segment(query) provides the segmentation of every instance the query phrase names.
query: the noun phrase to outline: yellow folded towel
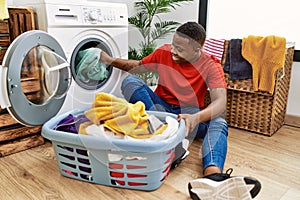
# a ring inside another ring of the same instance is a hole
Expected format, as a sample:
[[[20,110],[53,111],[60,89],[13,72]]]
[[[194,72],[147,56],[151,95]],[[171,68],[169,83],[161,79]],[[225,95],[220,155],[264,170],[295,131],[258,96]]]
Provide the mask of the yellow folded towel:
[[[0,0],[0,20],[3,20],[9,18],[9,15],[7,7],[6,0]]]
[[[273,95],[275,83],[275,73],[278,69],[283,68],[285,60],[286,42],[285,38],[272,35],[264,37],[260,36],[255,36],[251,35],[246,38],[242,38],[242,56],[252,65],[253,75],[253,82],[254,92],[259,90],[268,92]]]
[[[148,138],[152,136],[148,129],[148,115],[145,110],[145,104],[139,101],[134,104],[129,103],[125,100],[106,93],[98,93],[96,96],[91,108],[85,112],[86,117],[93,123],[98,125],[103,124],[104,127],[117,134],[122,135],[127,135],[136,138]],[[164,125],[153,134],[160,134],[166,129],[167,125]],[[85,129],[87,124],[83,124],[80,128],[81,132],[85,135]]]

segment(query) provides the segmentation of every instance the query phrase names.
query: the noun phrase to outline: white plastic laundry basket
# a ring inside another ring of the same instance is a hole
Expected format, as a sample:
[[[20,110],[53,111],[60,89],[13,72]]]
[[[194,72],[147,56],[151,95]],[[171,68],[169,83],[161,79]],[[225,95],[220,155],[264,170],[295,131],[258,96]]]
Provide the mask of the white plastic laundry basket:
[[[53,118],[45,123],[42,129],[42,136],[52,141],[53,147],[56,155],[59,168],[61,174],[67,177],[89,182],[123,188],[127,188],[141,190],[154,190],[160,187],[169,173],[171,164],[174,157],[174,149],[185,137],[185,125],[183,119],[179,123],[178,131],[168,138],[162,141],[148,142],[143,141],[116,139],[77,134],[53,130],[57,123],[63,119],[69,114],[78,115],[83,111],[74,111]],[[166,115],[175,118],[178,116],[169,113],[149,111],[148,113],[154,115],[164,122]]]

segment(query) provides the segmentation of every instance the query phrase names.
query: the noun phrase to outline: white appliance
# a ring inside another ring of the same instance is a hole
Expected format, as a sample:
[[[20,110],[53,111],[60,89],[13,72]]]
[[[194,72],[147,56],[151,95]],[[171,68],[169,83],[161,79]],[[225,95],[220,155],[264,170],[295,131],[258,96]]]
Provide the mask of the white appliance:
[[[83,109],[89,107],[93,101],[96,93],[101,92],[106,92],[121,97],[120,85],[122,81],[127,74],[121,70],[108,66],[109,75],[106,79],[98,81],[82,81],[77,78],[76,70],[77,62],[76,58],[81,50],[87,49],[91,47],[97,47],[105,51],[113,57],[127,58],[128,54],[128,13],[126,4],[101,2],[82,0],[70,0],[66,1],[56,0],[14,0],[13,3],[18,6],[29,6],[33,7],[37,15],[38,24],[39,30],[26,32],[16,39],[9,47],[3,61],[3,65],[0,69],[1,86],[0,90],[3,91],[0,95],[1,107],[7,108],[10,113],[20,122],[25,125],[35,125],[42,124],[55,115],[75,109]],[[38,76],[41,90],[39,99],[32,101],[26,97],[22,89],[21,81],[22,71],[29,66],[34,69],[33,76]]]

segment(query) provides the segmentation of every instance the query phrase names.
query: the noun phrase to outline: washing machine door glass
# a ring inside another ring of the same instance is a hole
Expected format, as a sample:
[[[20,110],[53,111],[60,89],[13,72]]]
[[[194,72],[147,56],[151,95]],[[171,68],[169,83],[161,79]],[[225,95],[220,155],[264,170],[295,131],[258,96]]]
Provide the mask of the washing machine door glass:
[[[61,47],[55,39],[45,32],[39,31],[29,31],[19,36],[9,47],[3,61],[3,66],[1,66],[1,89],[4,91],[1,98],[1,107],[5,107],[14,118],[21,123],[28,126],[32,126],[41,125],[55,115],[60,109],[63,103],[71,81],[71,74],[69,64],[66,60],[65,56]]]

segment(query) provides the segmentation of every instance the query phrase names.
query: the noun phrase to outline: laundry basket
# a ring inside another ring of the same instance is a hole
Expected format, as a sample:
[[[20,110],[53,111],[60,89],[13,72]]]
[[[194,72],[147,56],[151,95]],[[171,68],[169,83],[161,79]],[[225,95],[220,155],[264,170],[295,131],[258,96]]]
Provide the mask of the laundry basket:
[[[42,136],[52,141],[53,147],[56,155],[60,173],[64,176],[84,181],[116,187],[143,190],[154,190],[160,187],[169,173],[171,164],[174,157],[174,148],[185,138],[185,125],[183,120],[180,121],[177,133],[164,140],[155,142],[106,138],[102,138],[95,136],[77,134],[53,130],[53,127],[70,113],[67,113],[53,118],[44,124],[42,128]],[[149,111],[148,114],[153,114],[164,122],[166,116],[177,117],[176,115],[170,113]],[[83,111],[74,111],[70,114],[77,115]]]

